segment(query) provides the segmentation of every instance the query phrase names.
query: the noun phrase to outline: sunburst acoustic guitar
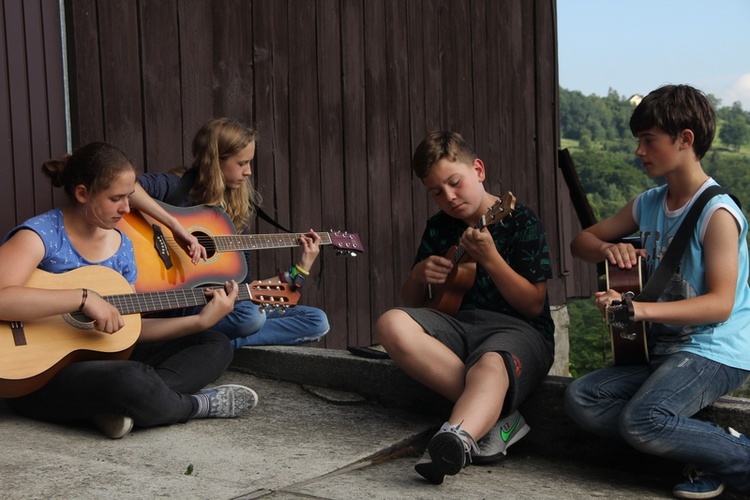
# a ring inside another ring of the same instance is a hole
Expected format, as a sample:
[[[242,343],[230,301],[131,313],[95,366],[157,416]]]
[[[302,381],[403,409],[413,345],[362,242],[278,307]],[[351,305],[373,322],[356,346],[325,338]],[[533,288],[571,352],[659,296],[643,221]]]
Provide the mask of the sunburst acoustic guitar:
[[[301,233],[291,233],[238,235],[228,215],[218,207],[197,206],[184,208],[171,206],[157,201],[164,209],[178,220],[207,250],[207,259],[196,265],[192,264],[189,257],[177,244],[170,230],[162,226],[147,215],[135,210],[126,215],[116,227],[131,239],[134,245],[136,265],[139,271],[135,286],[138,291],[160,290],[177,287],[192,287],[206,284],[221,283],[230,279],[243,280],[247,273],[247,263],[241,251],[281,248],[292,248],[298,246]],[[356,255],[362,253],[364,249],[357,233],[341,231],[319,232],[322,245],[333,245],[340,255]]]
[[[428,287],[428,298],[424,306],[432,308],[453,316],[458,312],[464,295],[472,287],[476,273],[476,264],[459,244],[449,249],[445,257],[452,261],[453,267],[447,278],[445,283],[438,285],[432,285]],[[491,206],[487,212],[475,225],[474,229],[480,229],[500,221],[512,213],[515,208],[516,198],[512,193],[508,192]]]
[[[203,288],[134,293],[131,286],[121,274],[109,268],[101,266],[88,266],[60,274],[52,274],[37,269],[25,285],[33,288],[56,289],[87,288],[101,296],[120,311],[125,321],[125,327],[111,335],[94,329],[91,320],[82,313],[51,316],[32,321],[0,321],[0,398],[18,397],[32,392],[42,387],[62,368],[71,362],[94,359],[127,359],[140,334],[141,314],[206,304],[208,299]],[[254,282],[240,285],[237,301],[250,300],[264,307],[292,307],[297,304],[299,293],[286,284],[273,282]]]

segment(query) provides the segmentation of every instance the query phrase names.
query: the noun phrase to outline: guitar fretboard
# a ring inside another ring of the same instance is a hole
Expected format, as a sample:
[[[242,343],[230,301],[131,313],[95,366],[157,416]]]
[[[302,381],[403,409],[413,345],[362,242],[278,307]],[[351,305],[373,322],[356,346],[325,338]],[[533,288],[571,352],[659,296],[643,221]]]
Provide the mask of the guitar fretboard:
[[[104,296],[105,300],[116,307],[121,314],[125,315],[129,314],[157,312],[188,307],[192,307],[206,304],[208,300],[204,288],[194,288],[176,290],[115,295]],[[253,300],[248,284],[240,284],[237,301]]]
[[[299,239],[302,233],[278,233],[280,234],[257,235],[228,235],[214,236],[216,247],[219,252],[251,250],[277,248],[295,247],[299,246]],[[329,233],[319,233],[321,240],[321,245],[333,244]]]

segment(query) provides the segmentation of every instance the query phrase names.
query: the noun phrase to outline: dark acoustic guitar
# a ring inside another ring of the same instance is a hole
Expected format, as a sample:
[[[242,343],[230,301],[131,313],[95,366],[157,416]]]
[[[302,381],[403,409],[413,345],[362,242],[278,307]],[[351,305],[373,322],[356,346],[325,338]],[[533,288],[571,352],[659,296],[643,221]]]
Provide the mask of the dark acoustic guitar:
[[[464,295],[472,287],[476,273],[476,262],[472,260],[461,246],[457,245],[450,248],[445,257],[453,262],[453,268],[447,278],[445,283],[438,285],[432,285],[428,287],[428,299],[425,303],[425,307],[436,309],[450,315],[454,315],[458,312]],[[516,197],[509,191],[503,197],[498,199],[488,211],[475,225],[474,229],[480,229],[500,221],[511,213],[515,209]]]
[[[649,362],[646,328],[645,322],[640,321],[634,322],[630,320],[625,302],[615,301],[607,309],[605,319],[609,325],[613,360],[614,365],[633,364],[644,364]],[[642,290],[643,278],[642,260],[640,257],[636,266],[630,269],[622,269],[607,262],[606,267],[606,289],[613,289],[621,293],[633,292],[636,296]]]

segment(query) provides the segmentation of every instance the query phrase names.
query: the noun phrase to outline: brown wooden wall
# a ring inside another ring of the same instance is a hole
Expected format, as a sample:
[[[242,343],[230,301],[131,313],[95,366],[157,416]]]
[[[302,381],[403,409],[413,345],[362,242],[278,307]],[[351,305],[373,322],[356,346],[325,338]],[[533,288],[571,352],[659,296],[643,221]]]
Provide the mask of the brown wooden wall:
[[[67,152],[62,45],[58,2],[47,0],[3,0],[0,12],[0,137],[2,144],[0,152],[0,232],[3,236],[18,222],[49,209],[63,199],[54,193],[50,183],[40,170],[43,160]]]
[[[400,283],[409,268],[426,219],[435,211],[409,167],[411,153],[427,131],[446,128],[463,133],[488,167],[488,189],[499,195],[508,190],[539,213],[547,228],[556,279],[549,284],[552,304],[562,304],[570,296],[590,295],[590,280],[573,279],[581,265],[572,260],[566,248],[571,235],[579,230],[564,182],[557,169],[558,120],[555,0],[65,0],[71,133],[73,148],[94,140],[108,140],[125,149],[143,171],[160,171],[191,162],[190,143],[200,125],[215,116],[229,116],[254,125],[261,131],[254,166],[255,181],[264,198],[264,209],[294,231],[344,229],[359,233],[367,251],[363,256],[345,259],[323,246],[320,279],[306,283],[303,302],[326,309],[333,328],[322,345],[335,348],[372,343],[372,326],[380,313],[398,303]],[[5,157],[1,169],[12,165],[20,181],[0,187],[20,208],[1,220],[3,230],[54,203],[47,181],[36,174],[43,156],[56,155],[64,146],[64,141],[32,156]],[[255,276],[268,276],[291,265],[294,255],[291,251],[259,250],[253,271]],[[4,1],[5,16],[15,28],[20,21],[15,11],[33,4],[56,15],[57,0]],[[32,108],[41,104],[41,97],[25,95],[29,113],[50,129],[64,129],[63,112],[42,119]],[[47,84],[61,90],[60,68],[51,68],[58,76],[47,74]],[[37,91],[36,81],[44,81],[44,71],[24,83]],[[2,123],[9,134],[30,124]],[[276,232],[268,223],[259,222],[257,232]],[[33,205],[22,194],[36,193]]]

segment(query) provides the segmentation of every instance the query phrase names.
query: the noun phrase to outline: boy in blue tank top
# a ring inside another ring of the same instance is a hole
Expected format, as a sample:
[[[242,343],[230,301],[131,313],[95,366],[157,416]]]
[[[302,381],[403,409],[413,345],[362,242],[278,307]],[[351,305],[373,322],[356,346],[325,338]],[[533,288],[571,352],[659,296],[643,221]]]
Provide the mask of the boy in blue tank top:
[[[748,283],[747,221],[738,206],[727,193],[712,197],[701,212],[678,267],[661,296],[654,303],[634,300],[613,290],[596,293],[596,303],[603,315],[614,300],[629,304],[629,321],[647,323],[650,364],[617,365],[603,368],[571,382],[565,397],[566,411],[582,428],[610,438],[623,439],[639,451],[687,463],[687,480],[672,489],[676,498],[713,498],[721,494],[726,485],[744,493],[750,492],[750,439],[735,430],[692,418],[697,412],[741,385],[750,373],[750,290]],[[639,141],[635,153],[651,178],[664,177],[666,184],[640,194],[617,213],[581,232],[570,245],[574,255],[590,262],[607,261],[613,266],[631,270],[642,257],[651,276],[687,213],[701,193],[716,182],[703,171],[700,161],[711,146],[716,127],[715,114],[705,94],[687,85],[668,85],[651,92],[636,108],[630,120],[631,131]],[[637,232],[641,234],[641,249],[621,240]]]

